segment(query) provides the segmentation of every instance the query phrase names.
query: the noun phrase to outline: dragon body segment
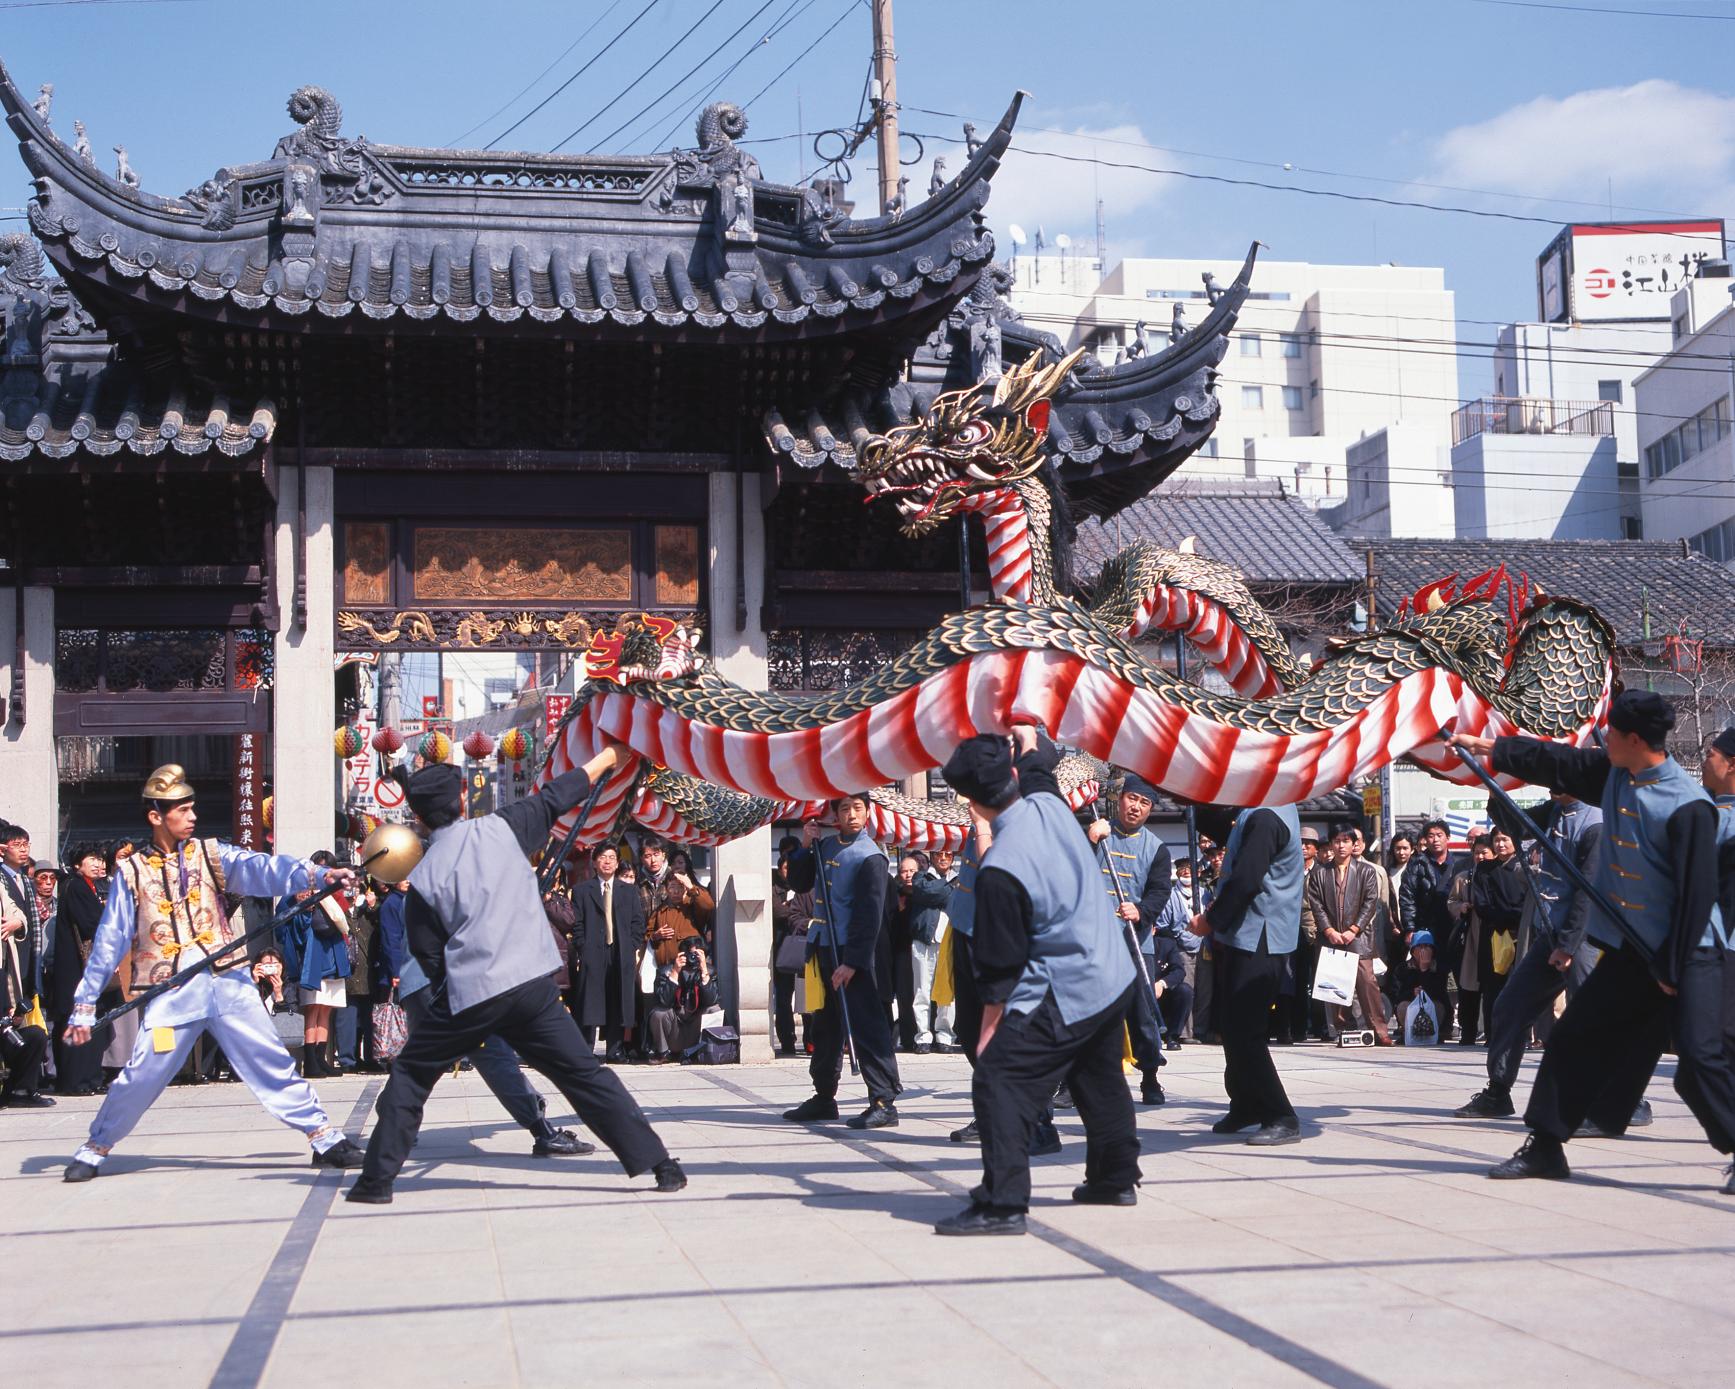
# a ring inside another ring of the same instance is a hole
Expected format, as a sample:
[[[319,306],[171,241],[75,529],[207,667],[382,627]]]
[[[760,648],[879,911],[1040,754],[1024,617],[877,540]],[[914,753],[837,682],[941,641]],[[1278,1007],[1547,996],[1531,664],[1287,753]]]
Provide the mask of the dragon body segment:
[[[585,761],[608,736],[629,745],[645,765],[621,767],[613,783],[632,792],[634,817],[672,838],[720,843],[776,819],[815,811],[828,797],[883,785],[940,766],[961,739],[1037,721],[1079,755],[1062,778],[1076,805],[1091,797],[1112,762],[1183,799],[1241,805],[1297,803],[1407,757],[1445,777],[1469,776],[1435,739],[1444,728],[1502,735],[1513,731],[1584,744],[1602,718],[1613,684],[1613,633],[1585,604],[1536,595],[1501,572],[1464,587],[1434,586],[1392,627],[1335,642],[1311,669],[1296,660],[1273,620],[1230,568],[1184,551],[1141,542],[1115,556],[1098,575],[1089,598],[1072,594],[1065,495],[1042,446],[1050,398],[1080,354],[1048,364],[1033,358],[992,385],[941,395],[919,421],[870,440],[861,448],[857,480],[914,534],[974,513],[985,522],[993,601],[947,618],[899,659],[846,689],[813,697],[749,691],[705,668],[693,635],[650,617],[602,641],[551,759],[551,771]],[[874,792],[872,828],[890,843],[955,847],[965,832],[960,807]],[[1155,630],[1179,633],[1235,693],[1220,694],[1178,679],[1133,643]],[[611,786],[580,833],[592,840],[612,824],[629,791]]]

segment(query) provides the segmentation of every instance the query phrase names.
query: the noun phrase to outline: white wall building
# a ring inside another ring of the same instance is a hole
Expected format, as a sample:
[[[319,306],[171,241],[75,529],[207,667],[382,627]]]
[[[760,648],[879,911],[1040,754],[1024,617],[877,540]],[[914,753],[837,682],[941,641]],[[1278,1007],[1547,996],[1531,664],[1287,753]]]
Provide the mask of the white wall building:
[[[1651,539],[1684,539],[1697,551],[1722,562],[1735,562],[1735,435],[1732,431],[1732,408],[1735,404],[1735,285],[1726,262],[1695,279],[1674,296],[1671,306],[1671,348],[1635,381],[1636,425],[1642,460],[1639,487],[1645,537]]]
[[[1403,425],[1445,449],[1458,389],[1454,298],[1439,268],[1328,265],[1260,260],[1218,385],[1223,413],[1212,442],[1177,475],[1274,478],[1312,505],[1337,504],[1346,496],[1346,449],[1390,425]],[[1166,343],[1177,308],[1195,326],[1208,311],[1205,274],[1227,286],[1240,266],[1228,260],[1128,259],[1098,277],[1093,258],[1020,255],[1015,262],[1014,305],[1030,324],[1053,332],[1070,347],[1091,346],[1106,363],[1133,340],[1141,321],[1154,349]],[[1438,480],[1422,477],[1420,491],[1432,497],[1439,489]]]

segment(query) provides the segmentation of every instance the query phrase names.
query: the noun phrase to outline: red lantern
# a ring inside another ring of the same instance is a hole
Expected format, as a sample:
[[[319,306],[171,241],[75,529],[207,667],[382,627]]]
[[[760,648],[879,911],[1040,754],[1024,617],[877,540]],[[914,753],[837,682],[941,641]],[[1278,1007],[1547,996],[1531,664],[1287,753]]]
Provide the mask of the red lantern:
[[[503,735],[499,747],[501,754],[513,762],[522,761],[529,753],[529,741],[522,728],[512,728]]]
[[[462,746],[466,755],[473,760],[481,761],[491,755],[494,750],[494,742],[484,731],[476,730],[469,734],[463,742]]]
[[[451,741],[444,733],[434,731],[424,735],[419,744],[418,751],[424,762],[431,765],[444,763],[449,760],[451,752]]]
[[[382,727],[371,738],[371,747],[377,753],[388,756],[397,753],[404,745],[404,739],[396,729],[389,727]]]

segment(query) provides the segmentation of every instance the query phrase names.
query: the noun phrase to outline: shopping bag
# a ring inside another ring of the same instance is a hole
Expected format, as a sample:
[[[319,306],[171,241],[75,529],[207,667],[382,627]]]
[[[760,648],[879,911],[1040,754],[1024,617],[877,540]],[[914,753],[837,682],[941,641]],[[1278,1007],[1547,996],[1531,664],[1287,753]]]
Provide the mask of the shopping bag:
[[[643,994],[655,994],[657,978],[657,966],[655,950],[648,947],[641,952],[638,969],[638,991]]]
[[[936,1007],[952,1006],[956,1000],[956,982],[953,955],[953,933],[947,928],[941,938],[930,998]]]
[[[1516,958],[1516,941],[1513,933],[1505,931],[1495,931],[1491,937],[1490,946],[1491,960],[1493,973],[1498,976],[1506,976],[1511,970]]]
[[[801,1011],[808,1013],[816,1013],[824,1007],[824,982],[821,974],[819,961],[816,955],[807,960],[804,976],[804,1006]]]
[[[1357,970],[1357,957],[1354,952],[1326,947],[1320,951],[1311,996],[1315,1000],[1331,1005],[1350,1007],[1354,999]]]
[[[395,1000],[374,1004],[372,1010],[372,1032],[374,1058],[379,1061],[392,1061],[402,1050],[407,1040],[407,1019],[403,1009]]]
[[[777,949],[774,960],[774,968],[777,973],[791,975],[799,975],[803,972],[806,961],[806,931],[792,932],[781,941]]]
[[[1403,1041],[1406,1046],[1421,1046],[1434,1045],[1439,1042],[1438,1014],[1432,998],[1424,992],[1419,991],[1406,1012]]]

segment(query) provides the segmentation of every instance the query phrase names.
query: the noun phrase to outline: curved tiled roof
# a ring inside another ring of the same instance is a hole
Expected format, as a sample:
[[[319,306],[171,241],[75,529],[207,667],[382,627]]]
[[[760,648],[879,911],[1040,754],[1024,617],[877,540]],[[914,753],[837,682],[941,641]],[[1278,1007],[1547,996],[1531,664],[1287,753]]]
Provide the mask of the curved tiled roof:
[[[68,363],[48,369],[13,368],[0,379],[0,459],[13,463],[34,457],[65,459],[80,454],[98,458],[121,454],[144,456],[218,454],[237,458],[263,450],[275,431],[277,410],[271,401],[243,401],[170,381],[155,383],[123,366],[108,364],[82,368]]]
[[[1248,289],[1258,246],[1252,248],[1236,280],[1217,300],[1208,316],[1181,339],[1148,356],[1074,376],[1054,396],[1046,444],[1071,492],[1086,514],[1104,514],[1154,486],[1210,437],[1221,408],[1215,393],[1216,372]],[[909,423],[927,412],[937,394],[974,383],[967,374],[969,323],[956,315],[948,331],[952,341],[940,346],[949,368],[922,381],[919,366],[909,379],[875,391],[851,390],[796,420],[771,411],[764,420],[765,436],[773,451],[808,469],[830,464],[853,470],[857,450],[872,435]],[[999,325],[1011,357],[1055,351],[1049,339],[1012,320]],[[1106,480],[1137,471],[1138,484],[1111,484]]]
[[[1550,592],[1586,601],[1614,626],[1620,645],[1629,647],[1671,636],[1685,620],[1689,635],[1717,647],[1735,646],[1735,570],[1690,551],[1683,541],[1504,539],[1368,539],[1349,542],[1374,554],[1377,581],[1375,601],[1382,616],[1389,617],[1401,601],[1426,585],[1456,574],[1466,581],[1502,564]]]
[[[0,69],[0,97],[37,186],[29,221],[62,274],[166,312],[265,326],[316,326],[323,318],[409,327],[440,322],[517,324],[526,333],[577,323],[639,329],[641,336],[744,330],[762,337],[871,325],[962,294],[993,255],[993,241],[979,215],[1011,133],[1019,100],[951,183],[903,214],[855,221],[824,206],[815,191],[763,181],[755,162],[712,122],[706,150],[640,157],[474,152],[378,145],[340,135],[337,103],[319,89],[302,88],[290,105],[303,130],[282,140],[272,160],[224,168],[201,188],[179,198],[154,196],[109,176],[66,146]]]

